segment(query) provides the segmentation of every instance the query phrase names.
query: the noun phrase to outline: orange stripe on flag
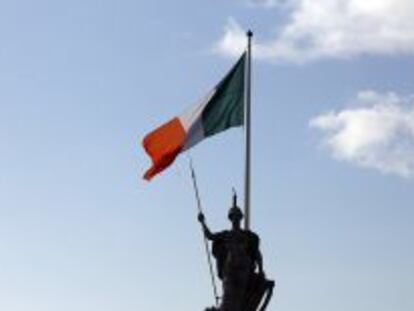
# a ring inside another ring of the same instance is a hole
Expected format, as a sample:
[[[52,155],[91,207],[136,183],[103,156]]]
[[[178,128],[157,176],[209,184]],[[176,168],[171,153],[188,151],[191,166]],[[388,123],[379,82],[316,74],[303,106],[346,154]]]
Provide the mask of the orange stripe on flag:
[[[143,146],[148,154],[151,158],[153,163],[152,167],[145,172],[144,179],[149,180],[154,176],[162,171],[172,163],[183,148],[186,138],[186,133],[179,119],[180,118],[175,118],[151,132],[143,140]]]

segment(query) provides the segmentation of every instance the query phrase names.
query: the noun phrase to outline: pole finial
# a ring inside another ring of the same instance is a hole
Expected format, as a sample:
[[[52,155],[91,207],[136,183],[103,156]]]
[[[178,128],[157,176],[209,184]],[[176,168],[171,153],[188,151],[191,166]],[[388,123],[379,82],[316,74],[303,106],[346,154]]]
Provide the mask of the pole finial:
[[[252,30],[249,29],[246,34],[247,34],[247,35],[250,39],[253,35],[253,34]]]

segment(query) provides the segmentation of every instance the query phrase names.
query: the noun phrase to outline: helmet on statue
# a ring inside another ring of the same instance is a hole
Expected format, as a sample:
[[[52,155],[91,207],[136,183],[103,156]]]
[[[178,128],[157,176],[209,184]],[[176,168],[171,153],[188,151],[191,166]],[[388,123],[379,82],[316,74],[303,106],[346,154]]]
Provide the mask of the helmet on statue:
[[[230,221],[236,220],[240,221],[243,217],[243,215],[242,211],[237,205],[237,195],[235,191],[234,190],[233,199],[233,205],[230,209],[228,213],[228,217]]]
[[[243,214],[240,208],[236,206],[234,206],[230,208],[228,215],[229,220],[241,220],[243,218]]]

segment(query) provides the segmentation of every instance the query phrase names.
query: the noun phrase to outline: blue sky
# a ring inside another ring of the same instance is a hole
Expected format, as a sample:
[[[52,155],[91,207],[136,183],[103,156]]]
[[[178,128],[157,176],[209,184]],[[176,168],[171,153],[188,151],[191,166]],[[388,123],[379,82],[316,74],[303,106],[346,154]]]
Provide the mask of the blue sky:
[[[271,310],[298,311],[344,310],[408,311],[413,309],[414,269],[413,185],[414,165],[414,70],[414,8],[410,0],[380,0],[370,5],[354,1],[259,0],[205,1],[23,1],[0,2],[0,198],[0,310],[10,311],[198,310],[214,302],[211,290],[186,157],[182,155],[171,168],[148,184],[140,178],[150,164],[139,143],[144,135],[197,100],[222,78],[239,53],[246,27],[255,31],[253,74],[253,150],[252,227],[261,235],[266,273],[278,281]],[[226,218],[233,186],[241,192],[243,181],[243,130],[234,129],[205,141],[190,151],[196,166],[206,218],[214,231],[228,226]]]

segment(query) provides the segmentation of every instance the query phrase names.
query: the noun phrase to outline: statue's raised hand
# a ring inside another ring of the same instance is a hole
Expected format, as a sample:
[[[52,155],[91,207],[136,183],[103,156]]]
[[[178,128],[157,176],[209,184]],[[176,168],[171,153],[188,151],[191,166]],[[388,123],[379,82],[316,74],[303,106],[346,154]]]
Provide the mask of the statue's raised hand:
[[[198,215],[198,221],[203,224],[205,222],[205,218],[204,214],[200,212]]]

